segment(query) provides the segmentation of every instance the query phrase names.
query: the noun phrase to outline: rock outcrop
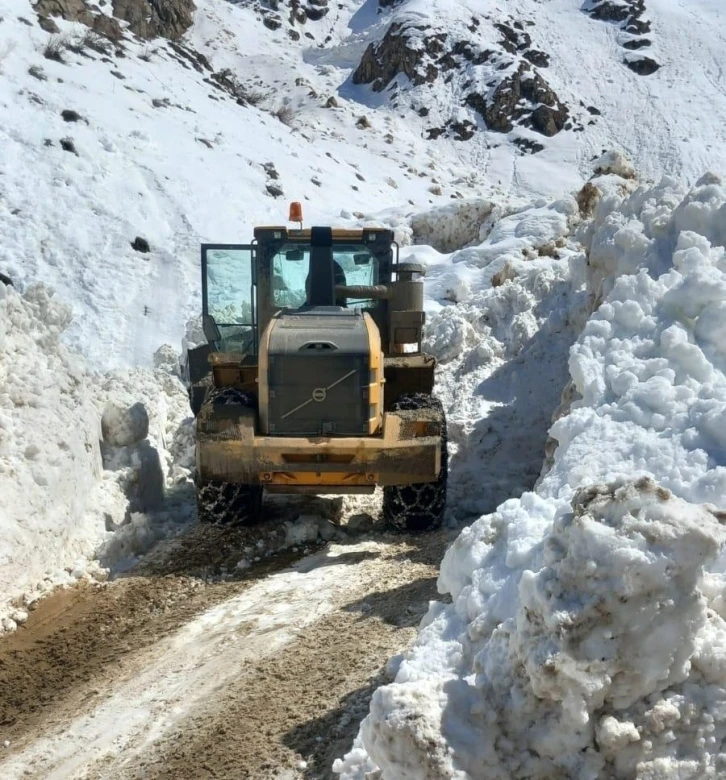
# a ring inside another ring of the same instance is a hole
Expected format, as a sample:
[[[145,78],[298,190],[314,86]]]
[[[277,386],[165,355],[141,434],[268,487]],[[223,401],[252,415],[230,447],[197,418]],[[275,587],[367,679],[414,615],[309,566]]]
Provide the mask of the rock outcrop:
[[[629,52],[651,47],[652,43],[648,36],[651,31],[651,24],[646,15],[645,0],[585,0],[581,9],[593,19],[614,24],[621,30],[620,45]],[[651,57],[635,57],[626,55],[623,60],[624,64],[640,75],[650,75],[659,69],[660,65]]]
[[[430,117],[430,109],[423,95],[426,91],[443,82],[451,93],[451,116],[439,116],[440,124],[427,128],[427,138],[434,139],[444,135],[463,141],[471,139],[479,128],[506,134],[519,127],[550,138],[567,126],[570,112],[538,70],[549,65],[548,54],[532,47],[532,36],[521,21],[498,22],[484,34],[480,19],[472,18],[468,28],[443,32],[430,25],[393,20],[381,40],[368,46],[351,78],[352,84],[369,85],[374,92],[389,91],[393,105],[407,91],[419,116]],[[523,153],[535,153],[544,147],[530,138],[515,138]],[[461,108],[471,111],[468,117],[462,116]]]
[[[129,31],[141,38],[149,39],[159,37],[175,40],[179,39],[192,25],[195,6],[193,0],[113,0],[112,9],[113,16],[101,13],[99,7],[80,0],[39,0],[34,7],[42,27],[51,32],[58,32],[58,28],[52,18],[57,17],[70,21],[84,24],[95,32],[113,40],[117,40],[123,37],[123,26],[118,22],[127,22]]]

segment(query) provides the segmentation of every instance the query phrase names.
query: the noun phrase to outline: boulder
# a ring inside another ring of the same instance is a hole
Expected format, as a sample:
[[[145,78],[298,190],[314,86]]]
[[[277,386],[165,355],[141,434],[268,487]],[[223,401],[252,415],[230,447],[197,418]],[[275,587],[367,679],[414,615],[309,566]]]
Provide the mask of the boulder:
[[[148,413],[143,403],[138,402],[127,408],[110,401],[106,406],[103,412],[101,423],[103,439],[105,443],[114,447],[124,447],[139,443],[148,436],[149,428],[149,418]]]

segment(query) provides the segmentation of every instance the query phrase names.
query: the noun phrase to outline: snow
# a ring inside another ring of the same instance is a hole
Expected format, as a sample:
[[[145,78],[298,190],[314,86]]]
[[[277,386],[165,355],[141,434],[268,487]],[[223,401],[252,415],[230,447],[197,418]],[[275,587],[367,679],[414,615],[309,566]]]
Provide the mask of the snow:
[[[30,286],[23,295],[0,284],[0,555],[0,629],[12,629],[28,617],[24,609],[52,587],[86,577],[102,578],[109,570],[147,550],[162,532],[164,523],[173,525],[187,519],[181,512],[174,521],[161,513],[151,516],[141,512],[129,513],[129,485],[143,485],[155,461],[162,489],[189,480],[194,459],[187,397],[179,380],[161,371],[138,370],[132,374],[98,375],[89,370],[84,360],[63,344],[60,336],[70,321],[70,311],[42,285]],[[117,413],[130,407],[143,424],[131,438],[144,446],[120,459],[117,447],[102,448],[102,420],[114,445],[129,445],[127,415]]]
[[[569,259],[584,266],[594,310],[568,356],[577,399],[549,430],[558,448],[534,491],[509,500],[465,529],[443,557],[438,586],[452,602],[432,604],[415,644],[404,656],[394,683],[376,691],[353,750],[333,768],[345,778],[581,778],[717,778],[724,771],[726,672],[724,661],[726,562],[726,453],[720,423],[726,411],[722,323],[726,261],[721,230],[726,188],[710,173],[688,192],[668,178],[655,187],[639,187],[627,196],[603,195],[592,223],[577,231],[589,241],[590,256]]]

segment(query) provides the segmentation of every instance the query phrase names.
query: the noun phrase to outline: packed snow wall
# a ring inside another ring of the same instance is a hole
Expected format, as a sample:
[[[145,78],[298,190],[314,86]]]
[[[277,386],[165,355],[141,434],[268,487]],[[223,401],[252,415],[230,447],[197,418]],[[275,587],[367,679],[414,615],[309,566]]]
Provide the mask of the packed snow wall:
[[[70,310],[42,285],[31,286],[23,295],[0,283],[0,633],[26,620],[28,605],[53,586],[91,575],[97,577],[147,548],[157,538],[170,488],[186,481],[192,464],[193,440],[190,429],[188,401],[181,382],[173,375],[173,359],[166,369],[96,374],[87,369],[85,361],[62,343],[61,335],[71,320]],[[130,435],[127,410],[135,407],[142,415],[141,429]],[[157,485],[149,485],[149,473],[157,473]],[[161,364],[166,353],[162,350],[156,361]],[[138,486],[145,485],[142,496]]]
[[[722,777],[726,771],[726,666],[723,649],[726,632],[726,514],[726,452],[722,422],[726,417],[726,230],[726,190],[717,177],[707,175],[689,192],[670,179],[624,196],[612,190],[597,202],[592,223],[580,232],[586,247],[585,282],[595,310],[570,353],[569,363],[576,399],[550,430],[557,448],[535,491],[507,501],[463,531],[444,557],[438,588],[452,603],[433,603],[414,646],[405,654],[394,683],[377,690],[353,750],[334,767],[344,778],[413,779],[635,778],[641,780]]]

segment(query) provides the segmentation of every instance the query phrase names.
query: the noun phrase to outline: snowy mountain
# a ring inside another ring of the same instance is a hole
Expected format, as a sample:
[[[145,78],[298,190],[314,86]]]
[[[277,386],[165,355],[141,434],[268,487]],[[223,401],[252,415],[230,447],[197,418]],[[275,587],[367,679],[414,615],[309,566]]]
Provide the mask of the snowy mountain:
[[[451,430],[449,527],[469,523],[443,559],[438,588],[449,603],[433,603],[392,684],[377,691],[354,748],[334,768],[346,778],[704,778],[721,776],[724,751],[723,685],[725,488],[723,323],[726,226],[726,79],[726,14],[719,0],[526,0],[482,4],[473,0],[239,0],[116,0],[94,4],[86,0],[3,0],[0,17],[0,270],[15,286],[0,286],[0,617],[7,631],[26,621],[38,598],[60,583],[101,579],[133,564],[157,542],[194,523],[192,422],[178,370],[178,348],[198,338],[200,242],[248,242],[254,225],[284,223],[289,200],[302,201],[306,224],[386,225],[395,229],[403,254],[427,266],[427,348],[439,359],[439,387]]]

